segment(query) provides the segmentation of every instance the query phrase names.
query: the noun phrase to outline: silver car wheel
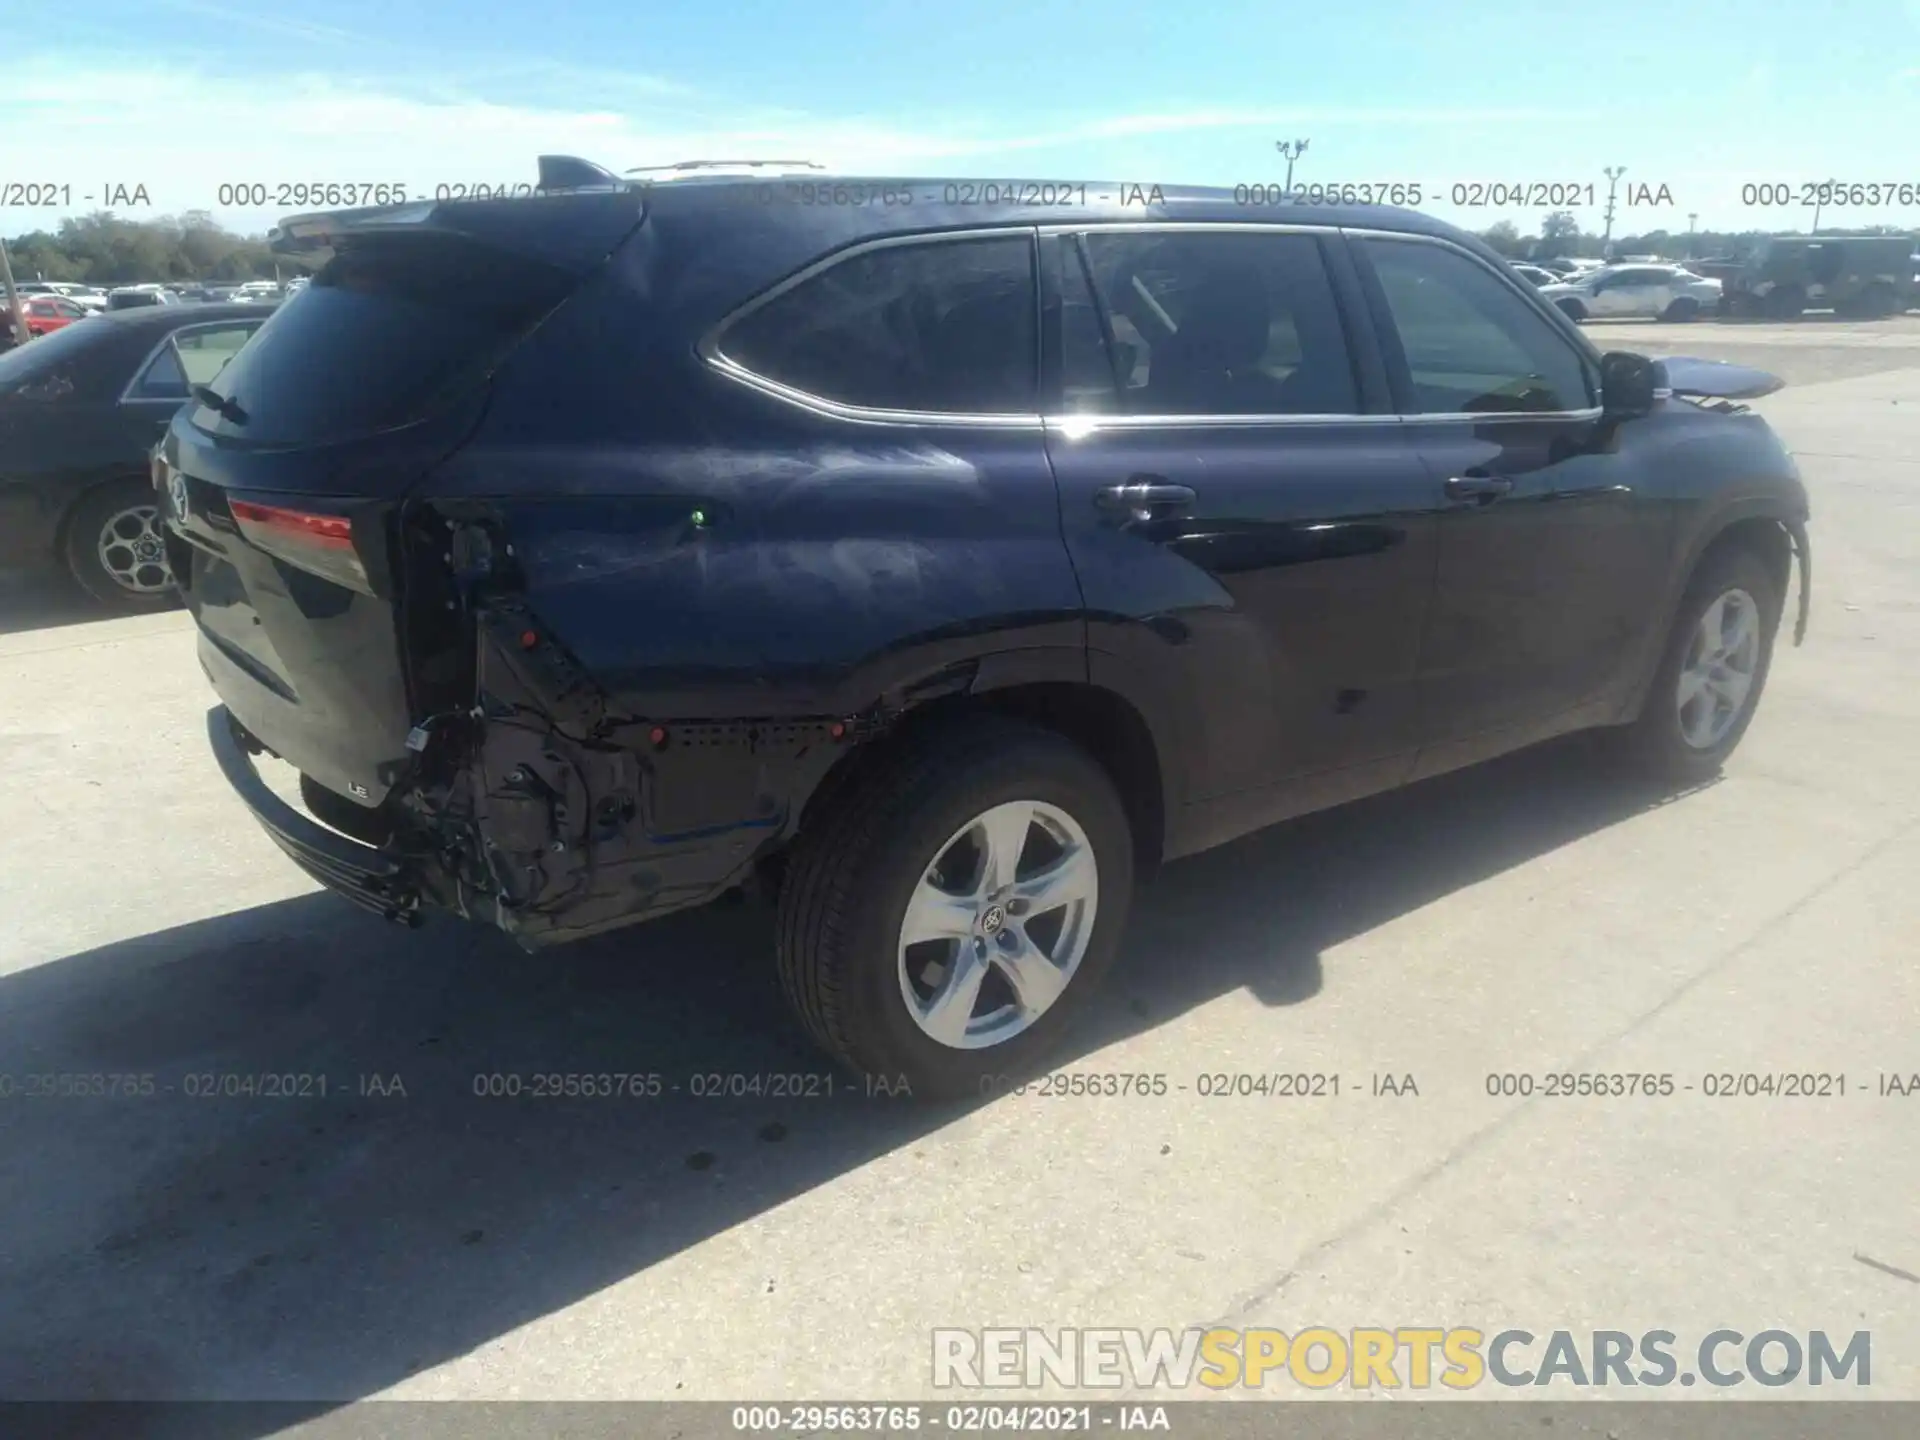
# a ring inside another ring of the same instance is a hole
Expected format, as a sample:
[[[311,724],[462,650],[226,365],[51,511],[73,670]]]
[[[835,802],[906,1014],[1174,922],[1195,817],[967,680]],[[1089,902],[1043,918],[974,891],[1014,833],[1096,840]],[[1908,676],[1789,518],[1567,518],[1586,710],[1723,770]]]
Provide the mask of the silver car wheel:
[[[156,505],[135,505],[117,512],[104,521],[96,540],[96,552],[102,568],[121,587],[129,592],[144,595],[164,592],[173,585]]]
[[[1058,807],[1039,801],[1014,801],[994,806],[960,828],[943,844],[912,892],[898,935],[898,974],[902,996],[917,1027],[930,1038],[951,1049],[974,1050],[1001,1044],[1026,1031],[1051,1009],[1073,978],[1088,949],[1099,905],[1098,867],[1090,841],[1080,824]]]
[[[1751,594],[1738,588],[1725,591],[1704,610],[1693,634],[1678,677],[1676,696],[1681,733],[1687,744],[1696,749],[1710,749],[1724,739],[1738,721],[1752,693],[1760,655],[1760,612]]]

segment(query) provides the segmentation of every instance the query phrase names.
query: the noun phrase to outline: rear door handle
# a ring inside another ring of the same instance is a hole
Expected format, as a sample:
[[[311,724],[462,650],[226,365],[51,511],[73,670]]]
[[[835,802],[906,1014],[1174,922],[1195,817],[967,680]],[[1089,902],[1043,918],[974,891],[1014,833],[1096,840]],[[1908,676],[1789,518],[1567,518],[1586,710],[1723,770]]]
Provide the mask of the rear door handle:
[[[1514,483],[1510,478],[1495,476],[1465,476],[1448,478],[1444,483],[1444,490],[1448,500],[1489,503],[1511,492]]]
[[[1178,511],[1192,505],[1197,498],[1196,490],[1186,485],[1137,476],[1125,483],[1102,487],[1094,492],[1094,502],[1104,510],[1130,513],[1135,519],[1146,520]]]

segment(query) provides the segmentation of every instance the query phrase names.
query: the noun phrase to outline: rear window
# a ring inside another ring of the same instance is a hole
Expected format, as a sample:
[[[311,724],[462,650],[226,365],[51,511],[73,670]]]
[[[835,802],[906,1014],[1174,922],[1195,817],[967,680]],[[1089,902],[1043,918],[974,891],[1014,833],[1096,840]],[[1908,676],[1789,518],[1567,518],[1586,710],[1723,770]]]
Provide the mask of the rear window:
[[[559,303],[577,282],[566,272],[457,237],[429,233],[364,239],[339,251],[302,291],[286,301],[210,386],[237,409],[237,414],[196,405],[192,423],[209,433],[266,444],[310,444],[354,438],[418,421],[486,377],[531,325]]]

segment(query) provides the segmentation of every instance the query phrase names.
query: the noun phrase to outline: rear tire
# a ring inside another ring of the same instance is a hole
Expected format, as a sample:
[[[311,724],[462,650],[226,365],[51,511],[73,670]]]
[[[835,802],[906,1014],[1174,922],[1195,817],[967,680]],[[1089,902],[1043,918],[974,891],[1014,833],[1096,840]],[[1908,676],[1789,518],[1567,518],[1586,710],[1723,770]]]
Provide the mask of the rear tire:
[[[1799,319],[1806,307],[1806,295],[1796,286],[1784,286],[1770,292],[1765,298],[1765,309],[1768,317],[1777,320],[1788,320]]]
[[[1881,284],[1875,284],[1868,287],[1859,298],[1859,312],[1862,318],[1876,320],[1891,318],[1898,313],[1900,308],[1897,295],[1892,287]]]
[[[108,482],[84,494],[67,516],[64,538],[65,557],[72,576],[94,599],[123,614],[148,613],[169,609],[179,603],[161,537],[159,499],[145,477]]]
[[[1675,323],[1685,323],[1694,320],[1698,314],[1700,307],[1698,302],[1690,298],[1683,297],[1675,300],[1667,307],[1660,318],[1664,321]]]
[[[1624,748],[1636,766],[1667,781],[1691,785],[1714,777],[1742,739],[1756,710],[1767,679],[1784,598],[1773,572],[1754,551],[1737,545],[1710,551],[1700,563],[1677,610],[1662,659],[1638,719],[1620,733]],[[1750,606],[1751,642],[1741,641],[1719,666],[1712,663],[1709,631],[1728,637],[1737,626],[1739,611]]]
[[[1084,752],[1053,732],[1004,719],[975,719],[912,739],[848,784],[794,844],[780,893],[777,953],[781,984],[814,1041],[844,1065],[896,1088],[903,1076],[915,1097],[955,1098],[989,1093],[997,1076],[1020,1074],[1047,1052],[1111,967],[1122,934],[1133,888],[1133,836],[1112,778]],[[1068,876],[1093,897],[1048,909],[1044,899],[1069,893]],[[1026,901],[995,881],[1013,880],[1042,898]],[[953,929],[953,936],[910,943],[908,936]],[[1019,819],[1024,805],[1035,818],[1030,829]],[[1018,831],[1018,843],[990,843]]]
[[[1556,306],[1571,320],[1577,323],[1583,322],[1587,315],[1586,309],[1580,301],[1571,299],[1562,299],[1555,302]]]

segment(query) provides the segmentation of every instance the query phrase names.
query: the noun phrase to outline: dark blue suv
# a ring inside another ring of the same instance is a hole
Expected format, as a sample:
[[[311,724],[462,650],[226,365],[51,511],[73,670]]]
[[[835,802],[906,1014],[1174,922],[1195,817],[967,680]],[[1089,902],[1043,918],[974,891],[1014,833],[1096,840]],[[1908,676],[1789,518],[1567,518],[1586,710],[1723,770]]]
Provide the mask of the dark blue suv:
[[[171,555],[219,698],[208,731],[227,777],[282,849],[331,888],[396,920],[439,908],[496,923],[530,947],[591,935],[749,887],[777,897],[779,972],[808,1030],[850,1067],[946,1094],[1034,1062],[1113,959],[1138,876],[1254,829],[1584,727],[1614,727],[1623,748],[1680,780],[1710,774],[1739,741],[1760,696],[1797,553],[1804,628],[1807,500],[1791,460],[1764,422],[1731,399],[1768,388],[1730,367],[1601,353],[1477,240],[1404,210],[1238,205],[1228,191],[914,180],[683,178],[643,185],[551,156],[530,196],[388,207],[287,220],[273,243],[322,267],[174,422],[155,460]],[[254,769],[263,752],[299,769],[306,814],[277,799]]]

